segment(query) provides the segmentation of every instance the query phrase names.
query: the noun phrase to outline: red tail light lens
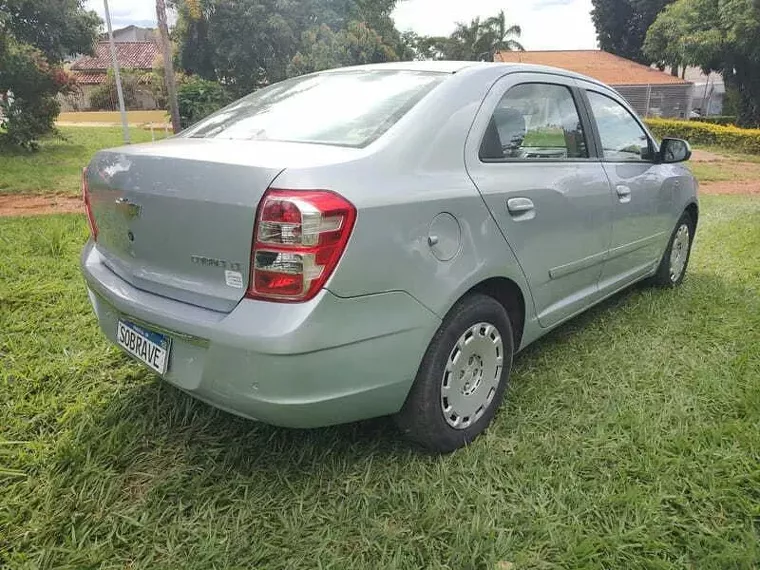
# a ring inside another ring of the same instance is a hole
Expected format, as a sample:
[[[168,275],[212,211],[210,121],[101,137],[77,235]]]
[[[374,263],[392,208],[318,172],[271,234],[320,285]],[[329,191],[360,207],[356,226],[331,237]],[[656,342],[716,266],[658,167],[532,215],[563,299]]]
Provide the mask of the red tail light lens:
[[[321,289],[337,265],[352,231],[356,217],[356,208],[344,198],[330,191],[306,191],[271,189],[266,192],[260,203],[255,226],[248,297],[271,300],[297,302],[309,300]]]
[[[82,196],[85,207],[86,214],[91,234],[93,240],[97,242],[98,232],[98,228],[92,212],[91,203],[87,178],[87,168],[85,167],[82,172],[82,180],[81,184],[82,188]]]

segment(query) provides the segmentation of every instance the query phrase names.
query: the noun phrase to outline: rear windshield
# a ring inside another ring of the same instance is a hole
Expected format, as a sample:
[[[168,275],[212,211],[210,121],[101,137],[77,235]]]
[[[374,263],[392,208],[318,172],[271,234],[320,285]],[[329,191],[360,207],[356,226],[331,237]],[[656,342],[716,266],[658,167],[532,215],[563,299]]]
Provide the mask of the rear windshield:
[[[401,70],[358,70],[342,72],[333,72],[294,78],[269,86],[241,99],[189,128],[180,135],[185,137],[247,140],[267,140],[316,143],[356,147],[366,146],[384,133],[429,92],[446,78],[449,74]]]

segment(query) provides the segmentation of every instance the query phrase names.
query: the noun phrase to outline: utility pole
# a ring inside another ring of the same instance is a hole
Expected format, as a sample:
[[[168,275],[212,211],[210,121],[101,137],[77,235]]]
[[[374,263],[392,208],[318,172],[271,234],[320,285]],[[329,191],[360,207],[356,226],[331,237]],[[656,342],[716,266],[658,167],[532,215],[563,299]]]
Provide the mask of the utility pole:
[[[124,100],[118,60],[113,34],[108,0],[104,0],[105,17],[106,21],[113,67],[117,91],[118,101],[120,112],[123,131],[123,139],[125,144],[130,144],[130,139],[129,130]]]
[[[175,134],[181,131],[181,129],[176,86],[174,74],[172,53],[168,30],[166,11],[165,0],[156,0],[156,10],[162,50],[164,62],[165,84],[167,89],[169,101],[172,126]]]

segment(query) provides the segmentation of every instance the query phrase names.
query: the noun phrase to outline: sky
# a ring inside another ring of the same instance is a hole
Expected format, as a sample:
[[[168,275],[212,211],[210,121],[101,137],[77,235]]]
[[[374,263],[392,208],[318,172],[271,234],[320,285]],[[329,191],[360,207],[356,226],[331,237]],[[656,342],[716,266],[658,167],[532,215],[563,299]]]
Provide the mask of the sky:
[[[457,21],[468,22],[476,16],[487,17],[495,14],[504,8],[509,23],[522,26],[521,44],[528,50],[565,49],[593,49],[597,47],[594,28],[590,16],[591,0],[486,0],[400,0],[393,15],[398,28],[403,31],[410,29],[425,35],[447,35],[452,32]],[[155,0],[109,0],[113,27],[117,28],[132,24],[148,27],[155,27]],[[86,0],[88,7],[95,10],[103,17],[104,13],[102,0]]]

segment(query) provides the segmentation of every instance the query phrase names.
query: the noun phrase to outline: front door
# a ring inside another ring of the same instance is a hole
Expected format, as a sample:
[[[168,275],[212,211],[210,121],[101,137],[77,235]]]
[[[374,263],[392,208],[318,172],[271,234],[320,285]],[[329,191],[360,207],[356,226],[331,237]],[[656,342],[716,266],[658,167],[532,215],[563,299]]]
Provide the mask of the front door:
[[[477,116],[466,145],[466,162],[468,171],[519,262],[527,278],[540,324],[549,327],[581,310],[598,298],[598,282],[610,242],[612,201],[608,181],[602,165],[594,155],[594,145],[579,91],[573,79],[549,74],[517,73],[506,75],[491,89]]]
[[[600,281],[600,291],[605,294],[619,289],[652,271],[658,263],[669,237],[671,226],[673,193],[668,184],[662,166],[655,163],[655,145],[634,115],[611,93],[598,86],[589,87],[585,92],[591,116],[596,123],[604,168],[609,179],[613,197],[613,220],[612,241],[608,258],[605,263]]]

